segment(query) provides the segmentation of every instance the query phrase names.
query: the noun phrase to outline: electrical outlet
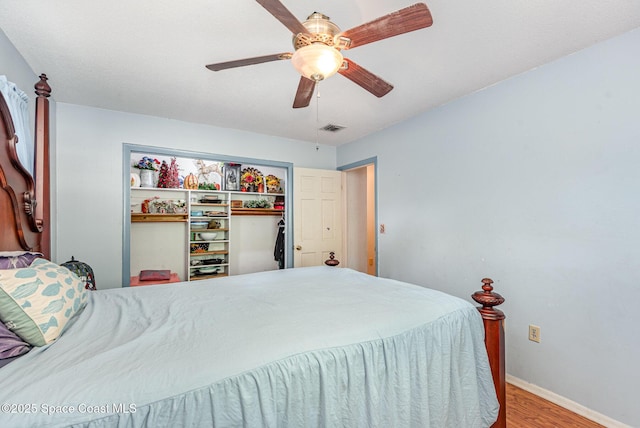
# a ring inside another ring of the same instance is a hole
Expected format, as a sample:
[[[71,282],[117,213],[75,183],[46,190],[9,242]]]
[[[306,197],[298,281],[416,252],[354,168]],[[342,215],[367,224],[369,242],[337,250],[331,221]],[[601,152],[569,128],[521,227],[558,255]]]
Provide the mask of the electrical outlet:
[[[533,325],[529,325],[529,340],[535,342],[540,343],[541,340],[540,335],[540,327],[538,326]]]

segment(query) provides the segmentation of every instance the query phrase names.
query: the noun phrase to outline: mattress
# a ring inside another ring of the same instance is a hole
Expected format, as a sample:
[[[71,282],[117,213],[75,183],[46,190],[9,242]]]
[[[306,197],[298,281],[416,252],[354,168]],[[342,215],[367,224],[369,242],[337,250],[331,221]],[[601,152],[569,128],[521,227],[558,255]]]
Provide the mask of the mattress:
[[[371,276],[348,269],[323,266],[280,270],[201,281],[94,291],[88,303],[54,344],[34,349],[0,370],[0,426],[173,427],[488,427],[497,418],[498,406],[484,344],[483,324],[476,307],[461,299],[419,286]]]

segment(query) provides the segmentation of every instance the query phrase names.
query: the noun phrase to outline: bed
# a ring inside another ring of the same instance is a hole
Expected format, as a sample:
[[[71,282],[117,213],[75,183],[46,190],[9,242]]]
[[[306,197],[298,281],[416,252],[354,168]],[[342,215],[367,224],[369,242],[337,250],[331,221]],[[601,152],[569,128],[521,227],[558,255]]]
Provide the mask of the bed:
[[[8,111],[0,98],[2,145],[2,236],[0,251],[21,251],[22,263],[0,271],[0,320],[30,349],[0,368],[0,426],[65,426],[324,427],[477,427],[504,426],[504,353],[503,314],[495,308],[504,300],[492,290],[491,280],[483,279],[483,290],[473,295],[481,310],[466,301],[437,291],[389,279],[374,277],[344,268],[328,266],[288,269],[200,281],[94,291],[86,290],[76,276],[48,260],[47,215],[34,209],[34,200],[48,204],[48,191],[37,191],[44,184],[21,172],[19,162],[12,160],[11,145],[15,143]],[[46,153],[47,123],[44,118],[49,90],[36,101],[37,126],[43,124],[42,132],[36,131],[36,156]],[[27,319],[33,307],[43,307],[48,317],[55,308],[62,322],[13,322],[14,312]],[[34,285],[22,278],[35,274],[45,283],[36,290],[47,297],[32,297]],[[48,166],[41,155],[36,164],[36,177],[48,176]]]

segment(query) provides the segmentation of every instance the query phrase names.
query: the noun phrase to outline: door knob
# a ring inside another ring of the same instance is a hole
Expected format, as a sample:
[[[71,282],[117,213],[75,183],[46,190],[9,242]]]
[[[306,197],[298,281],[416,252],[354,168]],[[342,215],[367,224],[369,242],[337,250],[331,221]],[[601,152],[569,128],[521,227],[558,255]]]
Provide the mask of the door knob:
[[[299,245],[298,245],[294,248],[298,251],[301,251],[302,249],[303,248]]]

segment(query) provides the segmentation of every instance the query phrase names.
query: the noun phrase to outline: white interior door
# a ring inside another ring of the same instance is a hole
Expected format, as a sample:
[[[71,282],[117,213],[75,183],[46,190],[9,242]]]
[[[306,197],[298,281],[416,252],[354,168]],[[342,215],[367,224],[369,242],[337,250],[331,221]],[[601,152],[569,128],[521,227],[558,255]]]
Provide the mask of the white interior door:
[[[293,215],[294,237],[293,241],[294,249],[294,267],[301,267],[322,265],[329,257],[330,252],[334,252],[336,259],[340,260],[343,254],[342,183],[343,173],[339,171],[302,168],[294,168],[294,196]]]

